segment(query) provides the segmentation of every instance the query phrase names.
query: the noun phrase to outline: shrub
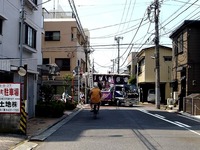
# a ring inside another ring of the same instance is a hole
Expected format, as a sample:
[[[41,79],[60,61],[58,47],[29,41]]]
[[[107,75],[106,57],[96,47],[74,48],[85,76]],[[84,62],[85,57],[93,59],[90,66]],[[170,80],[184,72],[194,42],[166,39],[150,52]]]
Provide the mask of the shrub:
[[[72,110],[76,108],[77,104],[77,102],[75,102],[67,101],[65,104],[65,109],[68,110]]]
[[[45,102],[49,102],[52,98],[54,94],[54,88],[50,85],[42,85],[40,88],[40,95],[43,99]]]
[[[47,103],[45,102],[39,102],[35,107],[36,117],[61,117],[63,114],[65,107],[65,106],[64,102],[58,101],[51,101]]]

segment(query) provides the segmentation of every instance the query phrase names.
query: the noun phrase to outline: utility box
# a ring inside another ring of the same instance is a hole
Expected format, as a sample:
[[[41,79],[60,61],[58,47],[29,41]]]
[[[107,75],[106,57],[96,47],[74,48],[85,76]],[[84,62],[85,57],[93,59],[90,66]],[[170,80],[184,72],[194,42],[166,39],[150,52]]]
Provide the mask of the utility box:
[[[183,98],[183,111],[188,113],[192,115],[200,115],[200,93],[196,93],[192,94]]]

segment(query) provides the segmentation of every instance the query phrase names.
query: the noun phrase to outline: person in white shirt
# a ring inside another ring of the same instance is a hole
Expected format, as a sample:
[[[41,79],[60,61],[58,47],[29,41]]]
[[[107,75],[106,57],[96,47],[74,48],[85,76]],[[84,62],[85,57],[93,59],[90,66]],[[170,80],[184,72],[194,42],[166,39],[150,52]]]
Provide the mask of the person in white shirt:
[[[80,91],[80,100],[81,104],[85,104],[85,96],[83,91]]]

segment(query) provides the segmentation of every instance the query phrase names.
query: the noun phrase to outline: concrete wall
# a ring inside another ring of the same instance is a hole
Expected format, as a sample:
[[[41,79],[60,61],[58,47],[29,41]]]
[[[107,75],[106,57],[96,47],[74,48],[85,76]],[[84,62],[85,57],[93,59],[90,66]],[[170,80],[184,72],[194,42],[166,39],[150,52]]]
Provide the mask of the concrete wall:
[[[19,133],[20,131],[19,127],[20,125],[20,114],[0,114],[0,133]]]

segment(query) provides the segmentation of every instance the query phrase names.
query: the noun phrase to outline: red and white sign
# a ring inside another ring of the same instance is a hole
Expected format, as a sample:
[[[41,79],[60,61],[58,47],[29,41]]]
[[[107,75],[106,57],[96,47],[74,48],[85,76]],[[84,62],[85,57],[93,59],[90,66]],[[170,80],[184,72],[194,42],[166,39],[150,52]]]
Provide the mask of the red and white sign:
[[[21,88],[19,83],[0,83],[0,113],[20,113],[20,98]]]

